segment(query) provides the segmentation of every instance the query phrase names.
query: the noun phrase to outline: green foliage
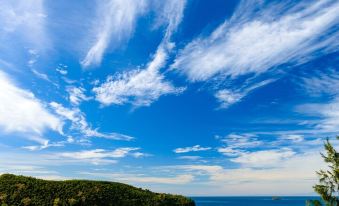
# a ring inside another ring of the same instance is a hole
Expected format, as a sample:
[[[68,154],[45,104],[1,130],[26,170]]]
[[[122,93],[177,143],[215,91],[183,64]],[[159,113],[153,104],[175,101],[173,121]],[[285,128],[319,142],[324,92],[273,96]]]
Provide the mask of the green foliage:
[[[331,206],[339,206],[339,197],[338,199],[339,191],[339,154],[335,149],[328,139],[327,139],[324,145],[326,152],[326,154],[321,154],[325,162],[328,163],[328,170],[321,170],[317,172],[317,173],[319,177],[319,184],[318,184],[314,186],[314,190],[318,193],[326,204],[326,205]],[[310,203],[310,205],[315,205],[313,206],[321,205],[320,202],[313,202],[315,203]],[[339,137],[336,138],[339,140]]]
[[[307,200],[306,202],[306,206],[322,206],[321,202],[318,200]]]
[[[76,180],[60,181],[52,181],[42,180],[30,177],[12,175],[10,174],[4,174],[0,176],[0,206],[14,205],[35,206],[33,205],[73,206],[81,206],[85,205],[96,206],[175,206],[195,206],[194,201],[179,195],[172,195],[168,194],[154,193],[148,190],[139,189],[132,186],[120,183],[97,181]]]

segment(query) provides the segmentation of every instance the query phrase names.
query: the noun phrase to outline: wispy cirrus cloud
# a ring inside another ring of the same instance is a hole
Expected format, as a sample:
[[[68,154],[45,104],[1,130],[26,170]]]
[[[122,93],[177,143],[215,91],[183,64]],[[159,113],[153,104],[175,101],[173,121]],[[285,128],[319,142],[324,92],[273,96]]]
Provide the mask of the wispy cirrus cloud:
[[[86,90],[82,87],[81,87],[70,86],[66,89],[69,94],[69,101],[74,105],[78,105],[83,101],[87,101],[91,99],[91,97],[85,95]]]
[[[174,87],[170,82],[165,80],[163,75],[158,72],[159,68],[161,68],[166,60],[167,56],[166,52],[162,49],[159,49],[155,55],[153,60],[148,65],[146,69],[132,70],[133,71],[124,72],[113,77],[109,77],[106,82],[105,82],[98,87],[96,87],[92,90],[96,93],[96,100],[105,105],[115,104],[120,105],[127,103],[130,103],[135,106],[149,106],[153,102],[163,95],[170,94],[179,94],[185,89],[180,87],[178,88]]]
[[[112,158],[121,158],[126,156],[129,152],[134,151],[140,149],[138,148],[119,148],[112,151],[108,151],[103,149],[87,150],[82,151],[78,152],[69,152],[61,153],[60,156],[64,157],[80,159],[84,159],[101,158],[107,158],[105,157]]]
[[[74,130],[86,137],[96,137],[109,139],[118,140],[124,140],[128,141],[133,139],[133,137],[127,135],[116,133],[102,133],[97,130],[99,129],[92,129],[91,127],[86,120],[85,114],[78,108],[75,108],[77,107],[71,109],[67,108],[60,104],[55,102],[51,102],[50,105],[51,107],[55,112],[57,114],[64,120],[67,120],[71,122],[71,124],[70,131],[73,132]]]
[[[38,143],[38,145],[34,145],[24,146],[23,148],[34,151],[53,147],[60,147],[66,144],[74,142],[73,138],[69,134],[73,135],[74,134],[83,136],[84,137],[95,137],[119,140],[130,140],[134,138],[127,135],[112,132],[108,133],[99,132],[98,129],[92,129],[89,123],[86,121],[85,114],[77,108],[69,109],[64,107],[60,104],[53,102],[49,104],[39,99],[31,92],[21,88],[4,72],[0,71],[0,98],[1,102],[0,109],[0,125],[3,134],[17,134],[19,138],[22,136],[26,139]],[[67,140],[63,141],[52,141],[44,135],[52,130],[62,136],[67,137]],[[79,99],[84,97],[74,94],[73,103],[78,103]],[[68,120],[72,125],[67,129],[66,124]],[[68,131],[66,135],[64,130]]]
[[[93,22],[93,32],[95,35],[94,40],[87,53],[85,57],[81,62],[82,66],[85,68],[91,66],[100,64],[103,56],[108,47],[115,48],[124,41],[129,39],[133,33],[135,26],[137,20],[139,16],[143,14],[145,10],[147,5],[147,1],[143,0],[138,1],[128,0],[107,0],[103,1],[97,1],[97,13],[98,17],[96,21]]]
[[[339,94],[338,90],[339,82],[339,72],[334,69],[327,69],[326,72],[317,72],[308,77],[303,77],[301,82],[298,82],[301,86],[310,96],[317,97],[321,96],[326,97],[326,100],[319,103],[317,100],[317,103],[307,103],[299,105],[295,108],[299,112],[305,114],[309,116],[317,117],[318,119],[307,123],[319,132],[332,133],[338,132],[339,126]]]
[[[252,148],[259,147],[265,143],[261,141],[256,137],[258,136],[251,134],[237,134],[233,133],[231,134],[230,134],[225,137],[216,136],[216,138],[220,140],[225,145],[221,147],[217,148],[217,151],[222,154],[229,157],[237,157],[243,154],[244,154],[247,149]]]
[[[62,75],[67,75],[68,73],[68,69],[67,71],[68,67],[68,66],[63,64],[59,64],[57,68],[56,67],[56,71]]]
[[[298,106],[297,109],[300,113],[303,113],[309,116],[318,117],[319,119],[315,121],[310,122],[309,125],[313,126],[318,132],[334,133],[338,132],[339,126],[339,96],[334,99],[329,101],[330,102],[320,103],[315,103],[303,104]]]
[[[242,163],[248,162],[248,166],[258,160],[258,167],[263,167],[265,163],[268,165],[275,162],[280,161],[279,158],[287,158],[296,154],[304,153],[316,149],[320,150],[324,140],[323,133],[316,135],[317,130],[311,129],[307,130],[269,131],[258,131],[250,133],[232,133],[224,137],[220,136],[215,136],[222,144],[222,146],[218,147],[217,151],[233,162]],[[265,158],[277,158],[277,161],[266,161]]]
[[[248,133],[242,134],[232,133],[224,137],[216,136],[216,140],[217,139],[226,144],[234,148],[248,148],[255,147],[259,146],[263,144],[263,142],[259,140],[257,136],[254,134]]]
[[[276,80],[272,79],[266,79],[268,80],[264,80],[258,83],[253,83],[250,85],[245,85],[239,88],[233,89],[224,89],[218,90],[215,94],[215,99],[216,97],[220,104],[220,108],[227,108],[230,106],[243,100],[243,98],[253,91],[257,89],[273,82],[274,81]]]
[[[119,181],[131,184],[131,183],[136,184],[144,183],[149,184],[165,184],[174,185],[172,184],[179,185],[186,184],[191,182],[194,180],[194,176],[189,174],[185,174],[173,176],[147,176],[143,174],[132,174],[120,173],[116,173],[90,172],[81,172],[80,174],[92,176],[92,177],[103,178],[113,181]]]
[[[291,141],[295,143],[299,143],[305,140],[305,139],[304,135],[296,134],[290,134],[288,135],[282,135],[279,139],[283,141],[288,140],[286,141]]]
[[[174,1],[169,1],[162,5],[160,14],[158,24],[165,24],[167,27],[165,31],[164,37],[152,59],[147,65],[146,68],[133,70],[121,73],[114,76],[110,76],[104,83],[99,86],[94,88],[93,90],[96,95],[96,99],[104,105],[117,104],[119,105],[129,103],[137,107],[142,106],[148,106],[162,95],[173,94],[179,94],[186,89],[183,87],[174,87],[171,82],[165,80],[165,76],[160,71],[166,64],[170,53],[174,46],[170,39],[182,19],[186,1],[176,0]]]
[[[201,81],[206,80],[218,74],[223,74],[234,78],[241,75],[250,74],[259,74],[265,72],[274,67],[287,63],[297,63],[306,59],[311,59],[315,51],[321,50],[325,53],[337,49],[338,41],[335,40],[338,32],[333,30],[338,21],[337,13],[339,9],[339,5],[337,1],[306,2],[296,3],[289,1],[281,3],[274,2],[270,3],[261,3],[257,1],[242,1],[232,17],[217,28],[208,37],[200,37],[194,40],[185,47],[178,55],[172,67],[178,69],[187,76],[190,81]]]
[[[287,160],[297,154],[290,148],[281,148],[279,149],[275,149],[258,151],[248,152],[244,152],[240,153],[237,157],[231,159],[230,161],[241,164],[242,165],[247,168],[252,168],[250,167],[259,168],[272,167],[272,165],[276,166],[275,165],[283,160]]]
[[[97,149],[91,150],[85,150],[77,152],[64,152],[56,154],[57,157],[69,159],[74,159],[79,160],[88,161],[94,164],[111,163],[115,163],[116,159],[126,157],[127,155],[135,157],[133,150],[134,151],[138,150],[141,148],[124,147],[122,148],[118,148],[114,150]]]
[[[317,150],[303,154],[296,155],[286,158],[277,158],[278,160],[265,169],[251,168],[244,166],[237,168],[228,168],[216,164],[202,165],[198,164],[192,165],[176,165],[165,167],[170,169],[171,173],[181,173],[193,175],[195,178],[200,180],[199,185],[213,186],[207,193],[221,195],[234,195],[244,190],[248,191],[249,195],[275,195],[282,194],[286,195],[297,194],[301,195],[312,194],[312,187],[315,183],[317,178],[314,171],[325,166]],[[206,194],[206,189],[203,192],[196,191],[200,194]],[[313,162],[313,164],[303,164],[306,162]],[[207,177],[207,179],[201,179],[203,177]]]
[[[203,147],[199,145],[197,145],[190,147],[178,148],[174,149],[173,152],[178,153],[184,153],[193,152],[202,151],[206,151],[211,149],[211,147]]]
[[[189,155],[185,156],[181,156],[176,159],[187,160],[189,160],[194,161],[199,160],[203,157],[199,156],[194,156]]]
[[[49,140],[45,139],[44,140],[43,142],[40,142],[40,145],[36,145],[24,146],[22,148],[32,151],[34,151],[46,149],[52,147],[64,147],[67,142],[68,141],[52,142],[52,144]]]
[[[306,76],[299,79],[303,80],[298,82],[298,83],[309,95],[314,96],[329,95],[333,97],[334,96],[339,96],[339,72],[335,69],[330,68],[323,71],[317,70],[312,74],[306,75]],[[334,60],[334,64],[335,63],[339,61]]]
[[[335,28],[339,20],[337,14],[339,10],[338,2],[330,0],[318,2],[308,1],[302,1],[298,3],[291,1],[278,2],[274,1],[270,2],[251,0],[245,0],[240,2],[232,17],[219,26],[209,35],[196,38],[184,47],[178,54],[171,67],[187,77],[190,82],[209,81],[217,84],[215,96],[221,104],[221,108],[227,108],[233,104],[240,102],[250,92],[263,86],[268,85],[270,81],[264,83],[267,78],[265,74],[278,72],[282,65],[287,65],[285,71],[294,66],[304,63],[322,55],[337,51],[338,45],[337,37],[339,33]],[[231,88],[219,83],[223,81],[228,82],[237,80],[245,82],[241,88]],[[247,79],[252,81],[246,83]]]
[[[238,150],[236,155],[226,155],[227,160],[237,165],[229,167],[229,164],[223,165],[210,162],[203,164],[192,164],[160,166],[157,169],[163,172],[167,172],[171,174],[191,174],[194,178],[199,180],[199,183],[193,182],[190,184],[207,185],[213,185],[214,191],[208,191],[212,194],[225,195],[237,194],[240,191],[250,188],[262,188],[259,190],[251,192],[252,195],[294,194],[297,192],[301,195],[312,194],[312,186],[316,181],[316,173],[313,171],[326,167],[319,154],[323,149],[323,142],[313,138],[300,140],[300,136],[291,136],[285,137],[289,140],[281,141],[281,137],[259,140],[250,134],[230,134],[229,137],[222,138],[218,137],[222,142],[229,142],[229,146],[234,145],[230,148],[242,148]],[[284,184],[296,186],[293,191]],[[314,162],[305,166],[304,162]],[[281,146],[288,142],[289,147]],[[206,191],[201,191],[201,194],[206,194]],[[339,146],[335,143],[335,147]]]

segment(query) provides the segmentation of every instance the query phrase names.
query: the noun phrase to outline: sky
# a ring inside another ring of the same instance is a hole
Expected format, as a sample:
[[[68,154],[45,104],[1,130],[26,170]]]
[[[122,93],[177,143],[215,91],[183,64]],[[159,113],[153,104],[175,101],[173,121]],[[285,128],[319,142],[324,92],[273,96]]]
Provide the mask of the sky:
[[[339,2],[334,0],[275,1],[253,0],[165,0],[90,0],[78,1],[58,0],[0,0],[0,173],[10,173],[26,175],[47,179],[89,179],[122,182],[154,191],[190,195],[314,195],[312,187],[317,181],[316,170],[326,168],[320,156],[326,136],[332,138],[334,146],[339,149],[339,145],[333,138],[339,134],[339,14]]]

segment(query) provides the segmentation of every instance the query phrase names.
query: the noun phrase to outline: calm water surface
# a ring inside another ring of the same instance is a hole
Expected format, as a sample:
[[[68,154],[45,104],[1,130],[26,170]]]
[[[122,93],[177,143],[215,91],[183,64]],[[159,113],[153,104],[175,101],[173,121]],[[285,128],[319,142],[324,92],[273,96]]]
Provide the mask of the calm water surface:
[[[192,197],[192,199],[196,202],[196,206],[250,206],[248,205],[255,206],[303,206],[307,205],[305,204],[306,200],[313,199],[319,199],[319,197],[279,197],[282,199],[278,200],[272,200],[272,197]]]

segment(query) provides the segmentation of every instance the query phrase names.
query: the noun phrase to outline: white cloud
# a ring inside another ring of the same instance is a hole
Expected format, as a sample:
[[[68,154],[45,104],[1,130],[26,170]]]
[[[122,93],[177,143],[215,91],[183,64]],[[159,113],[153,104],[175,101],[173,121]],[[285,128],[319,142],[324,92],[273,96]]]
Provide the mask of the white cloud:
[[[300,79],[303,81],[298,82],[306,92],[312,96],[327,95],[339,95],[339,90],[338,92],[339,84],[339,72],[333,69],[326,69],[323,71],[319,71],[309,77],[304,77]],[[334,61],[334,65],[335,63],[337,61]]]
[[[60,73],[62,75],[67,75],[68,73],[67,69],[68,67],[68,66],[63,64],[59,64],[57,68],[56,67],[56,71]]]
[[[191,165],[178,165],[164,166],[160,168],[172,174],[191,174],[198,182],[194,181],[190,184],[193,186],[188,189],[188,194],[203,195],[237,195],[245,193],[249,195],[314,195],[312,187],[317,181],[317,176],[315,171],[326,167],[319,153],[322,148],[318,146],[303,153],[292,155],[286,148],[286,154],[281,154],[277,152],[268,151],[265,156],[270,155],[267,153],[272,153],[275,158],[262,158],[260,165],[265,167],[258,168],[249,166],[259,166],[258,161],[253,161],[257,164],[248,164],[248,161],[237,168],[229,168],[214,164],[206,165],[197,164]],[[271,165],[263,164],[266,161],[272,161]],[[208,187],[210,189],[199,190],[200,187],[204,188]],[[305,162],[312,162],[312,164],[305,164]]]
[[[242,99],[254,90],[258,88],[262,87],[274,81],[274,79],[268,79],[252,85],[245,85],[240,88],[234,89],[222,89],[216,92],[215,95],[215,96],[220,103],[220,108],[227,108],[232,105],[241,101],[242,101]]]
[[[148,183],[168,184],[186,184],[192,182],[194,178],[192,175],[177,175],[179,176],[169,177],[147,177],[143,176],[137,177],[125,177],[120,178],[120,180],[124,180],[129,182]]]
[[[33,74],[38,78],[42,79],[52,84],[58,88],[59,86],[59,85],[50,80],[50,79],[47,74],[43,73],[39,71],[35,68],[35,65],[38,60],[39,56],[39,54],[38,50],[34,49],[29,49],[28,52],[30,57],[27,63],[27,65],[30,69]]]
[[[60,156],[64,157],[80,159],[84,159],[103,158],[120,158],[124,157],[131,151],[137,150],[140,148],[119,148],[117,149],[112,151],[108,151],[103,149],[87,150],[78,152],[60,153]]]
[[[215,96],[221,104],[222,109],[223,108],[226,108],[235,103],[239,102],[246,94],[236,93],[231,91],[227,89],[222,89],[224,90],[218,90],[220,91],[216,92]]]
[[[182,92],[185,88],[177,88],[173,86],[170,82],[164,80],[164,76],[159,73],[158,69],[161,68],[166,60],[167,56],[166,52],[161,49],[159,49],[154,57],[153,61],[151,61],[145,70],[134,70],[120,74],[114,77],[109,77],[106,82],[99,86],[94,88],[93,90],[96,94],[96,99],[100,102],[105,105],[115,104],[122,105],[120,104],[130,103],[136,106],[149,106],[152,102],[156,100],[161,96],[167,94],[178,94]]]
[[[106,164],[104,165],[115,163],[118,161],[116,159],[108,158],[101,159],[96,162],[92,162],[87,159],[78,159],[65,157],[61,157],[59,152],[50,152],[46,151],[38,152],[33,152],[25,150],[16,150],[18,149],[13,150],[9,149],[10,150],[1,150],[0,163],[0,172],[4,171],[8,173],[21,173],[21,174],[25,173],[29,175],[33,175],[38,172],[32,169],[28,169],[31,167],[39,168],[43,168],[38,171],[45,170],[55,169],[59,170],[54,166],[75,166],[76,169],[78,165],[87,166],[87,168],[93,167],[97,167],[92,164]],[[63,173],[63,171],[60,172]]]
[[[81,87],[68,86],[67,91],[69,94],[69,98],[70,102],[74,105],[78,105],[83,101],[87,101],[91,99],[91,97],[86,96],[85,93],[85,89]]]
[[[109,46],[117,47],[123,41],[129,39],[133,32],[138,17],[143,14],[146,8],[146,1],[142,0],[138,1],[128,0],[106,0],[104,1],[99,1],[97,7],[98,19],[94,21],[93,25],[93,29],[95,34],[95,41],[91,46],[85,57],[81,62],[83,67],[88,67],[92,65],[96,65],[100,64],[103,56],[106,50]]]
[[[67,75],[68,74],[67,70],[61,69],[62,68],[57,68],[56,71],[63,75]]]
[[[314,51],[321,50],[325,53],[330,52],[337,49],[338,41],[335,40],[339,31],[331,31],[338,22],[337,14],[339,10],[339,3],[336,1],[328,1],[310,2],[304,1],[298,4],[288,1],[276,5],[272,3],[265,3],[265,6],[257,1],[242,1],[231,19],[226,21],[212,32],[211,36],[197,38],[187,45],[178,55],[172,67],[179,69],[182,73],[186,74],[189,80],[194,81],[201,81],[206,80],[218,74],[221,74],[235,78],[241,75],[250,74],[260,74],[280,65],[286,63],[293,63],[311,59]]]
[[[163,42],[164,41],[170,41],[170,39],[173,33],[174,33],[178,26],[181,22],[184,14],[184,10],[186,5],[186,0],[175,0],[171,1],[167,1],[159,3],[160,2],[156,2],[154,3],[158,4],[156,10],[158,10],[157,13],[157,17],[156,21],[155,26],[163,25],[167,26],[164,38]]]
[[[303,135],[295,134],[291,134],[289,135],[285,135],[281,136],[281,138],[279,139],[284,140],[289,140],[296,143],[304,141],[304,137]]]
[[[261,170],[263,169],[258,170],[241,168],[237,172],[237,168],[232,174],[238,176],[243,176],[238,180],[246,181],[246,180],[254,182],[262,180],[271,181],[290,181],[292,180],[296,182],[307,182],[311,179],[312,180],[316,180],[316,175],[315,171],[319,170],[319,168],[323,168],[324,164],[318,151],[320,150],[314,150],[305,153],[291,156],[292,154],[289,153],[277,156],[283,156],[283,158],[276,158],[279,159],[272,168]],[[313,162],[313,164],[304,165],[304,162]],[[236,175],[236,173],[244,170],[245,173]],[[220,180],[225,177],[224,175],[216,179]],[[311,187],[304,191],[308,191],[312,189]],[[289,188],[283,188],[286,190]],[[311,182],[307,184],[312,184]]]
[[[323,132],[336,133],[339,129],[339,94],[338,90],[339,82],[339,76],[337,70],[325,70],[328,72],[320,72],[315,75],[311,77],[303,78],[301,84],[308,94],[311,94],[311,96],[315,96],[322,95],[327,97],[327,99],[320,103],[314,103],[304,104],[297,106],[297,111],[313,117],[318,117],[318,120],[316,120],[309,122],[304,123],[313,127],[319,131],[317,132]]]
[[[85,113],[81,112],[79,108],[75,108],[71,109],[66,108],[60,104],[55,102],[51,102],[50,105],[54,110],[56,114],[57,114],[65,120],[67,120],[71,121],[71,130],[75,130],[79,132],[86,137],[98,137],[117,140],[129,140],[133,139],[133,137],[117,133],[102,133],[97,130],[99,129],[92,129],[90,125],[86,122]]]
[[[3,168],[1,164],[0,167],[0,174],[7,173],[22,175],[26,175],[33,176],[38,178],[42,178],[44,179],[49,177],[51,179],[57,180],[61,180],[60,177],[57,172],[52,170],[48,170],[45,168],[40,166],[28,165],[22,165],[8,164],[4,167]],[[63,180],[65,179],[64,177]]]
[[[192,160],[192,161],[201,159],[201,157],[199,156],[181,156],[176,159],[188,160]]]
[[[118,140],[122,140],[129,141],[134,139],[134,137],[127,135],[122,134],[113,132],[105,133],[100,132],[96,131],[99,129],[92,129],[88,128],[83,132],[85,132],[84,134],[89,137],[96,137],[109,139]]]
[[[138,158],[152,156],[152,155],[140,152],[133,152],[135,153],[131,153],[130,155],[136,158]]]
[[[210,147],[202,147],[199,145],[194,145],[196,146],[181,148],[177,148],[174,150],[172,150],[176,153],[185,153],[189,152],[204,151],[209,150],[212,148]]]
[[[231,133],[233,134],[230,134],[225,137],[221,137],[217,136],[217,140],[218,139],[226,145],[218,148],[217,151],[222,154],[229,157],[239,157],[239,156],[244,154],[246,150],[245,149],[253,148],[258,147],[264,144],[265,143],[261,141],[255,136],[257,135],[249,134],[237,134]]]
[[[181,169],[189,171],[194,171],[198,170],[203,171],[209,174],[217,173],[223,171],[223,167],[218,165],[178,165],[174,166],[170,166],[166,168],[172,168]]]
[[[216,150],[220,153],[221,153],[226,156],[233,157],[239,156],[245,152],[241,149],[235,149],[231,147],[221,147]]]
[[[51,81],[47,75],[43,73],[39,72],[35,69],[32,68],[31,70],[34,75],[41,79],[45,80],[49,82],[51,82]]]
[[[249,134],[240,134],[232,133],[221,139],[219,138],[221,141],[232,147],[237,148],[250,148],[259,146],[263,144],[263,142],[257,139],[256,135],[248,133]]]
[[[125,147],[122,148],[118,148],[114,150],[95,149],[93,150],[85,150],[78,152],[65,152],[56,154],[56,156],[63,158],[71,159],[86,160],[94,164],[113,163],[117,162],[115,160],[112,161],[112,157],[114,159],[126,157],[128,155],[135,157],[134,152],[132,151],[139,150],[139,148]]]
[[[337,98],[328,104],[327,104],[320,106],[317,108],[321,117],[323,118],[323,121],[322,119],[318,125],[317,123],[317,128],[319,128],[328,131],[334,132],[338,132],[339,126],[339,97]]]
[[[315,104],[306,104],[298,106],[297,110],[302,113],[304,113],[314,117],[314,116],[320,118],[319,120],[311,122],[310,125],[322,132],[329,132],[334,133],[338,132],[339,126],[339,97],[328,102],[318,104],[314,103]]]
[[[165,80],[165,76],[159,70],[165,66],[167,61],[169,52],[173,49],[174,44],[170,42],[170,37],[175,30],[182,19],[184,6],[186,1],[176,1],[168,1],[163,8],[162,19],[161,21],[165,21],[167,25],[166,33],[151,61],[147,65],[145,69],[138,69],[121,73],[114,76],[109,77],[106,82],[95,88],[93,90],[96,94],[96,99],[104,105],[117,104],[119,105],[129,103],[137,107],[142,106],[148,106],[153,102],[157,100],[160,96],[168,94],[179,94],[186,89],[182,87],[176,88],[169,82]]]
[[[37,61],[38,57],[39,59],[38,51],[33,49],[29,49],[28,51],[30,58],[27,63],[27,66],[31,68],[32,68]]]
[[[245,152],[241,153],[238,157],[230,159],[230,161],[241,164],[242,165],[247,168],[252,167],[258,168],[269,167],[278,165],[278,163],[284,160],[292,157],[297,154],[291,149],[289,148],[280,148],[282,149],[263,150],[251,152]]]
[[[143,174],[129,174],[123,173],[125,174],[119,173],[109,173],[89,172],[81,172],[81,174],[94,176],[96,177],[110,179],[108,180],[115,181],[124,182],[130,184],[146,183],[149,184],[173,184],[180,185],[189,183],[193,181],[194,180],[194,176],[189,174],[186,174],[174,176],[165,177],[151,176],[147,176]]]
[[[32,151],[34,151],[46,149],[52,147],[62,147],[66,145],[64,144],[68,142],[67,141],[63,141],[57,142],[49,143],[49,140],[47,140],[45,141],[39,145],[35,145],[25,146],[22,148]]]
[[[265,143],[261,141],[253,134],[236,134],[232,133],[224,137],[217,136],[216,138],[218,139],[226,145],[217,149],[218,152],[221,153],[226,156],[235,157],[239,156],[245,153],[245,149],[253,148],[261,146]]]
[[[44,0],[34,0],[20,1],[14,0],[16,1],[2,1],[0,11],[0,22],[1,26],[0,31],[2,34],[1,38],[5,38],[3,40],[9,39],[13,37],[13,34],[20,39],[32,46],[42,49],[47,48],[50,44],[45,27],[46,15],[44,9]]]
[[[62,121],[56,116],[49,112],[42,102],[34,96],[34,94],[30,92],[20,88],[16,86],[10,78],[4,73],[0,71],[0,125],[5,133],[10,132],[17,132],[28,133],[37,135],[41,135],[47,130],[53,130],[62,133]]]

